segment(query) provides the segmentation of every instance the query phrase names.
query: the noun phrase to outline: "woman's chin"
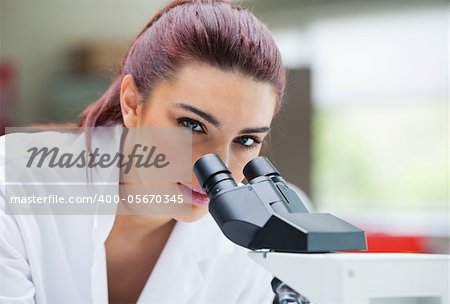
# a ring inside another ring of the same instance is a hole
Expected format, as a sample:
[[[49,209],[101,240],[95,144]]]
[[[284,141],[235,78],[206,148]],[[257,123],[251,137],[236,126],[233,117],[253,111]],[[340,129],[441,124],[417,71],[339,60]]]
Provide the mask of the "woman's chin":
[[[174,219],[178,221],[185,222],[193,222],[198,220],[205,216],[208,211],[208,210],[207,206],[203,206],[195,205],[193,204],[190,211],[185,213],[174,216]]]

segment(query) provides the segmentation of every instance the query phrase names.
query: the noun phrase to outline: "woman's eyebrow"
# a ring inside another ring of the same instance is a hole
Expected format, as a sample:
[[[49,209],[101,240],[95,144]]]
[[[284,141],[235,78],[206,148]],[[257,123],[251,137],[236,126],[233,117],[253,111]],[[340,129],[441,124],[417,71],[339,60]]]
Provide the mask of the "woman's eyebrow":
[[[212,114],[208,113],[205,112],[191,105],[183,103],[175,103],[175,106],[183,109],[193,113],[201,117],[210,123],[217,128],[221,126],[221,123]],[[239,134],[258,133],[266,133],[270,132],[271,128],[269,127],[259,127],[255,128],[248,128],[242,129],[239,133]]]
[[[250,133],[266,133],[270,132],[271,128],[269,127],[261,127],[257,128],[250,128],[242,129],[239,133],[239,134]]]
[[[191,112],[201,117],[217,128],[220,127],[221,123],[219,122],[217,118],[216,118],[211,114],[205,112],[191,105],[182,103],[176,103],[175,106]]]

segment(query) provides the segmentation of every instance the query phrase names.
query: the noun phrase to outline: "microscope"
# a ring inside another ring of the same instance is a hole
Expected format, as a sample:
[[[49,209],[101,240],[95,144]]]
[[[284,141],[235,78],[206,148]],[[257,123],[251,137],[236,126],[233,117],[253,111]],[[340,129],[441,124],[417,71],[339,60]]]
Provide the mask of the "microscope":
[[[201,186],[210,199],[209,211],[225,236],[233,242],[250,250],[249,257],[273,274],[272,287],[276,295],[273,303],[294,304],[383,304],[420,303],[435,304],[448,303],[448,273],[449,257],[444,255],[351,253],[346,251],[367,250],[366,236],[364,231],[337,217],[326,213],[310,213],[298,196],[268,159],[264,157],[258,157],[248,162],[242,171],[248,183],[242,185],[238,185],[227,167],[216,154],[207,154],[198,159],[194,165],[194,171]]]

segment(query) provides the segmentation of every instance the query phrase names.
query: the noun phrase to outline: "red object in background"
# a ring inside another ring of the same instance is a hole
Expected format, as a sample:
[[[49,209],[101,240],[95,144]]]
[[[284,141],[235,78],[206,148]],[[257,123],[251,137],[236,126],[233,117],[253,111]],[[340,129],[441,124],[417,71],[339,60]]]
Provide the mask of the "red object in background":
[[[0,135],[3,135],[5,132],[5,127],[11,124],[11,109],[16,102],[17,97],[16,90],[16,70],[13,64],[9,62],[4,61],[0,61]]]
[[[368,250],[364,252],[396,252],[419,253],[427,253],[426,238],[423,236],[397,236],[385,234],[375,233],[367,233]]]

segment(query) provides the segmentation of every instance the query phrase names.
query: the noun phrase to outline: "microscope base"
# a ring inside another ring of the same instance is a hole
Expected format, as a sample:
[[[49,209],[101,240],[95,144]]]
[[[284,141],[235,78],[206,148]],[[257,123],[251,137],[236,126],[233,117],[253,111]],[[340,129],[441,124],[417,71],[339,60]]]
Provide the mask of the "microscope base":
[[[436,304],[442,304],[449,303],[450,277],[450,255],[390,253],[331,253],[309,254],[287,253],[260,251],[250,251],[249,257],[268,270],[275,276],[315,304]]]

